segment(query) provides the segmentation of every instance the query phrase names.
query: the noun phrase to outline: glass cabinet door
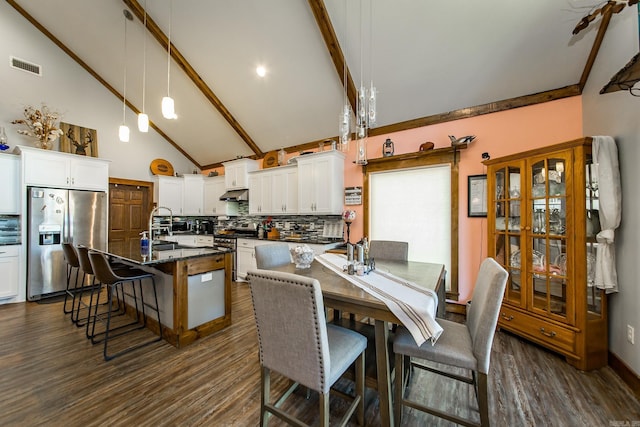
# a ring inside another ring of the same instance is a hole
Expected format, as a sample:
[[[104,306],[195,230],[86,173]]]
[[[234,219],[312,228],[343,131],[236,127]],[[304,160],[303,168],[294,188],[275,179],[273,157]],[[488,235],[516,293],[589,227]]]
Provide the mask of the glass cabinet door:
[[[571,225],[572,218],[567,207],[567,177],[570,173],[571,159],[570,153],[560,153],[549,157],[531,159],[529,168],[530,196],[530,203],[528,207],[528,245],[530,249],[527,255],[527,280],[531,283],[528,304],[530,310],[552,317],[556,316],[561,320],[566,320],[573,315],[573,305],[566,296],[571,294],[570,268],[572,259],[568,259],[568,250],[567,227]]]
[[[595,287],[595,266],[597,246],[596,235],[601,231],[599,212],[598,168],[589,154],[587,158],[585,171],[586,185],[586,210],[585,214],[586,226],[586,257],[587,299],[587,308],[589,315],[599,317],[602,313],[602,303],[604,291]]]
[[[494,189],[493,200],[495,204],[495,230],[494,235],[495,259],[505,267],[509,273],[508,285],[505,292],[504,301],[521,307],[524,303],[522,288],[521,261],[522,243],[521,233],[522,229],[521,216],[521,167],[519,163],[514,165],[510,165],[497,169],[494,174]]]

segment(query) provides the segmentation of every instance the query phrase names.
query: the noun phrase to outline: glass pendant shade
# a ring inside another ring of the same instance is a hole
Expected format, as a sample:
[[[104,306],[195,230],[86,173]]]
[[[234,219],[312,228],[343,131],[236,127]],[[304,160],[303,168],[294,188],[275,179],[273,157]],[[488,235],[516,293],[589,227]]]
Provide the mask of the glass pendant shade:
[[[162,98],[162,113],[164,118],[170,119],[174,119],[176,116],[174,106],[174,102],[173,98],[172,98],[168,96]]]
[[[119,128],[119,138],[121,142],[129,142],[130,135],[130,131],[128,127],[124,124],[121,124]]]
[[[366,165],[367,163],[366,143],[368,138],[364,137],[357,140],[356,161],[355,159],[356,164],[361,165]]]
[[[147,114],[143,113],[139,113],[138,116],[138,128],[140,132],[148,132],[149,126],[149,119]]]

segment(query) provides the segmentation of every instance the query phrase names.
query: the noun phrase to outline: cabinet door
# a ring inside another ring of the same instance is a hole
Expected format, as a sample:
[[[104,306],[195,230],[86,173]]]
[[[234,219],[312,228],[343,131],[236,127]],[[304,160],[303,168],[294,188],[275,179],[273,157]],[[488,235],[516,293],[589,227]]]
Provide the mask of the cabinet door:
[[[298,176],[296,168],[288,167],[276,171],[273,175],[273,203],[272,207],[274,214],[293,214],[297,213],[298,207]]]
[[[528,309],[542,315],[572,324],[574,320],[573,273],[571,269],[573,258],[572,240],[567,238],[567,230],[575,230],[571,206],[571,197],[566,178],[572,177],[572,151],[563,151],[531,158],[528,163],[528,178],[530,194],[530,202],[527,208],[528,223],[530,227],[527,241],[528,251],[526,259],[528,275],[527,279],[530,284],[528,299]]]
[[[18,296],[19,266],[19,261],[18,246],[13,247],[0,248],[0,276],[2,279],[0,282],[0,299],[11,298]]]
[[[4,186],[3,195],[0,199],[0,214],[20,214],[19,191],[20,187],[19,172],[19,157],[12,155],[0,155],[0,183]]]
[[[273,195],[272,172],[261,172],[259,173],[254,173],[249,175],[249,210],[250,214],[263,215],[273,213],[272,201]]]
[[[104,191],[108,191],[108,179],[109,175],[107,162],[79,158],[79,159],[70,159],[70,184],[72,188]]]
[[[298,162],[298,212],[301,214],[310,214],[314,213],[315,199],[315,181],[313,163],[309,162]]]
[[[205,178],[203,186],[204,200],[204,204],[203,211],[205,215],[225,215],[224,207],[226,202],[220,201],[220,197],[225,193],[225,180],[223,176],[218,176],[220,177]]]
[[[203,215],[204,189],[204,176],[200,175],[196,175],[192,176],[183,176],[184,183],[183,194],[183,215]]]
[[[314,161],[314,172],[313,170],[314,180],[313,184],[314,188],[314,195],[315,201],[314,212],[320,214],[328,214],[333,213],[333,197],[335,197],[331,183],[334,178],[331,158],[320,158]]]
[[[255,261],[254,242],[246,239],[238,239],[237,242],[237,278],[245,279],[248,269],[257,269],[256,259]]]
[[[70,163],[68,158],[49,155],[31,152],[23,152],[23,162],[25,182],[26,185],[37,185],[51,187],[67,188],[71,185],[70,178]]]
[[[177,215],[182,214],[183,181],[181,178],[169,177],[158,177],[157,199],[156,202],[159,207],[166,207],[172,210],[173,215]]]
[[[489,203],[488,221],[493,238],[490,244],[490,254],[510,273],[503,302],[521,307],[525,306],[525,295],[521,261],[522,255],[527,253],[525,246],[526,240],[521,236],[527,231],[526,216],[522,217],[521,207],[523,197],[522,193],[525,177],[523,173],[525,166],[524,160],[495,166],[490,169],[488,177]]]

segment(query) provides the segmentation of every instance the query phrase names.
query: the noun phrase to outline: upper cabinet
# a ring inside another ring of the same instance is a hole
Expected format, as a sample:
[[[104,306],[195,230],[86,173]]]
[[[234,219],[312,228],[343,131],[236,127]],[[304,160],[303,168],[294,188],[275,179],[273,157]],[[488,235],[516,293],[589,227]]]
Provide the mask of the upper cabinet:
[[[21,154],[24,183],[28,186],[42,186],[62,188],[108,191],[109,167],[108,161],[94,158],[27,147],[18,146],[17,150]]]
[[[183,210],[183,193],[184,181],[182,177],[160,176],[156,176],[154,188],[154,200],[157,204],[158,207],[165,207],[171,209],[173,215],[181,215]]]
[[[191,175],[184,175],[183,180],[183,194],[182,215],[204,215],[204,176],[200,174],[193,174]]]
[[[499,326],[565,355],[568,362],[582,370],[594,369],[607,365],[607,304],[605,292],[594,287],[595,259],[598,243],[595,236],[599,230],[599,207],[597,177],[594,173],[590,137],[578,140],[487,161],[488,171],[488,253],[507,269],[509,276],[499,319]]]
[[[225,181],[226,189],[230,190],[235,189],[245,189],[249,188],[249,183],[248,181],[249,177],[247,173],[258,170],[258,162],[251,159],[243,159],[245,158],[223,163],[225,174]]]
[[[0,182],[3,186],[3,195],[0,199],[0,214],[20,214],[20,192],[19,177],[20,159],[18,156],[7,154],[0,154]]]
[[[272,214],[272,205],[274,189],[273,186],[273,172],[268,168],[267,170],[258,171],[250,174],[249,179],[249,213],[253,215],[268,214]]]
[[[298,214],[341,214],[343,206],[344,178],[344,163],[345,155],[338,151],[333,150],[300,156],[297,161],[298,185]]]
[[[297,214],[298,184],[297,166],[292,166],[284,166],[257,171],[249,174],[249,213],[253,215],[276,215]]]
[[[238,203],[220,200],[220,198],[226,191],[224,176],[217,176],[213,177],[208,177],[204,178],[204,215],[225,216],[234,216],[238,215]]]

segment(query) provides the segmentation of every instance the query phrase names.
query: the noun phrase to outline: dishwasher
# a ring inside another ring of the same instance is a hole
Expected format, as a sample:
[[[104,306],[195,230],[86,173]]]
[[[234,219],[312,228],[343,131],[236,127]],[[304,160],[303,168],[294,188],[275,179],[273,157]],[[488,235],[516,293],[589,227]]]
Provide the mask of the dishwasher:
[[[200,274],[194,275],[188,277],[188,295],[187,299],[188,305],[188,329],[192,329],[196,327],[225,315],[225,270],[221,269]]]

